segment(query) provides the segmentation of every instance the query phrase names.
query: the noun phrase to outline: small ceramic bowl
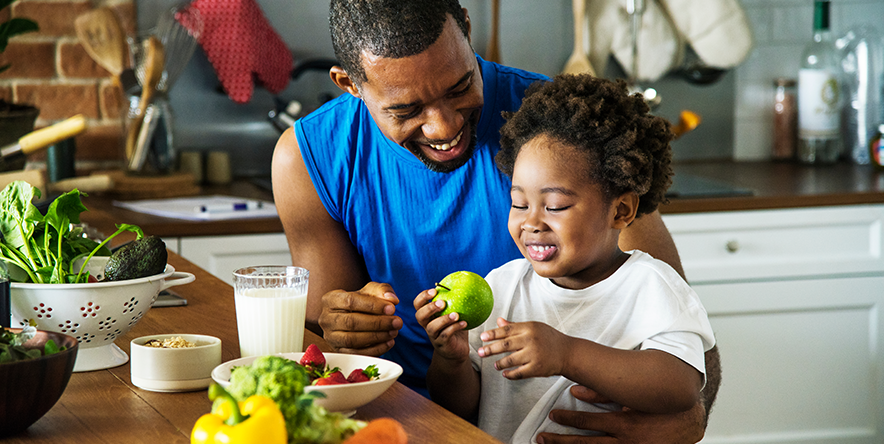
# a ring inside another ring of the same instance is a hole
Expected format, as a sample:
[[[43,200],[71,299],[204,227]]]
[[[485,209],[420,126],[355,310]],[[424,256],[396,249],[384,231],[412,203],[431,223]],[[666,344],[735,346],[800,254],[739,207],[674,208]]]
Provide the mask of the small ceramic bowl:
[[[136,338],[131,341],[130,354],[131,379],[133,384],[143,389],[158,392],[177,392],[203,390],[212,382],[211,371],[221,363],[221,340],[212,336],[189,334],[162,334]],[[195,344],[195,347],[177,348],[159,348],[145,345],[148,341],[155,340],[162,341],[176,336]]]
[[[323,353],[327,360],[327,365],[331,367],[339,367],[345,375],[358,368],[364,369],[370,365],[374,365],[379,369],[380,378],[372,381],[348,384],[316,386],[309,386],[304,389],[308,392],[315,391],[323,393],[326,398],[316,398],[314,402],[330,411],[343,413],[347,416],[351,415],[360,407],[372,401],[385,392],[398,378],[404,370],[397,363],[379,358],[367,356],[332,353]],[[230,385],[231,371],[233,367],[251,364],[257,357],[253,356],[232,360],[218,366],[212,373],[212,378],[220,385],[225,388]],[[303,353],[283,353],[277,355],[296,362],[302,357]]]

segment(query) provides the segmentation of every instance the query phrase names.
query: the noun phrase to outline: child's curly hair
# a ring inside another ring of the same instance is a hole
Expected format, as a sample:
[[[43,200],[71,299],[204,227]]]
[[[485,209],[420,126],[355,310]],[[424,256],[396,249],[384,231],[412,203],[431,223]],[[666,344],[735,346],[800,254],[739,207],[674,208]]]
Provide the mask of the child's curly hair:
[[[548,135],[585,153],[590,180],[600,185],[608,201],[631,190],[640,197],[637,216],[653,212],[659,204],[666,203],[665,193],[671,183],[672,170],[670,141],[673,137],[669,123],[662,118],[648,114],[649,108],[640,95],[629,95],[624,80],[615,82],[587,75],[562,74],[555,77],[552,82],[536,82],[529,87],[521,107],[517,112],[503,112],[507,121],[501,129],[501,149],[495,159],[500,170],[512,178],[515,160],[522,146],[539,135]]]

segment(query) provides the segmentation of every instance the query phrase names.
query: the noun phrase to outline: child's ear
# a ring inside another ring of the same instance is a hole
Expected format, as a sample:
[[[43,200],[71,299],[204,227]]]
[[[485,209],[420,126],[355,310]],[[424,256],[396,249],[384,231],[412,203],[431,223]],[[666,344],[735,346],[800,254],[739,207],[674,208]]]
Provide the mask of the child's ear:
[[[634,192],[630,191],[614,199],[612,204],[614,211],[614,218],[612,222],[612,228],[617,229],[624,229],[636,218],[637,210],[639,203],[639,196]]]

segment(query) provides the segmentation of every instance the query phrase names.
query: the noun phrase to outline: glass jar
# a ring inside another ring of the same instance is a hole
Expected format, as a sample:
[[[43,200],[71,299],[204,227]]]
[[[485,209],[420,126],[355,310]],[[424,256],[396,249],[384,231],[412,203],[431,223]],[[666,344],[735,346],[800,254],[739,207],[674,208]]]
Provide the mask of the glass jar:
[[[796,88],[796,80],[789,78],[777,78],[774,83],[775,88],[774,105],[773,143],[771,157],[775,160],[791,160],[795,156],[797,140],[797,111]]]
[[[882,135],[884,135],[884,124],[879,125],[876,133],[869,142],[869,156],[871,164],[880,169],[884,169],[884,140],[882,140]]]

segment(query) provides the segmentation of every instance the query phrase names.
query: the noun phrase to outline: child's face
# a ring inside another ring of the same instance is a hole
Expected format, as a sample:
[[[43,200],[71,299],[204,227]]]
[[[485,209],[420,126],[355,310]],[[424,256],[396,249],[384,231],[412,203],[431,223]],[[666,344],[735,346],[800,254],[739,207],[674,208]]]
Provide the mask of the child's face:
[[[632,219],[624,223],[619,214],[622,210],[620,198],[607,203],[599,186],[589,181],[586,172],[588,167],[586,158],[575,148],[541,134],[522,146],[515,162],[511,190],[512,205],[509,215],[508,228],[513,239],[539,275],[551,279],[559,286],[575,289],[588,287],[610,275],[625,259],[618,246],[619,231]]]

